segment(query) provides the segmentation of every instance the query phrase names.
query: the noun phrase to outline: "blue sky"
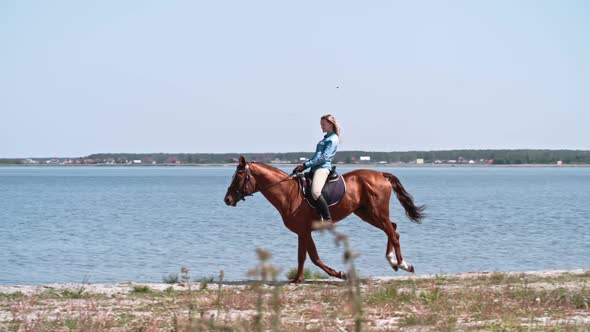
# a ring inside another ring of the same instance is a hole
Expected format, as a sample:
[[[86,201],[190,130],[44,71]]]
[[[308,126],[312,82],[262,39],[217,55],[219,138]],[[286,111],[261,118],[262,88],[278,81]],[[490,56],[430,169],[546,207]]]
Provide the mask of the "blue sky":
[[[319,117],[327,113],[334,114],[343,126],[341,150],[397,151],[414,150],[512,148],[590,149],[590,1],[344,1],[1,1],[0,9],[0,158],[22,157],[80,156],[101,152],[273,152],[312,151],[320,138]]]

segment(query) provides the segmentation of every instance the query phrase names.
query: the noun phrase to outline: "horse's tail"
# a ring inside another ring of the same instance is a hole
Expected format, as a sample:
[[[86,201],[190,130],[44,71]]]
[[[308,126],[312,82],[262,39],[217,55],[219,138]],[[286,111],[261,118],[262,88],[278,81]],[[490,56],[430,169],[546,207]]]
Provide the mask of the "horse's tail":
[[[396,195],[399,201],[405,210],[406,214],[411,221],[417,223],[421,223],[421,219],[425,217],[424,211],[425,207],[424,205],[418,206],[414,204],[413,198],[404,188],[399,180],[395,175],[388,173],[382,173],[388,180],[391,184],[392,188]]]

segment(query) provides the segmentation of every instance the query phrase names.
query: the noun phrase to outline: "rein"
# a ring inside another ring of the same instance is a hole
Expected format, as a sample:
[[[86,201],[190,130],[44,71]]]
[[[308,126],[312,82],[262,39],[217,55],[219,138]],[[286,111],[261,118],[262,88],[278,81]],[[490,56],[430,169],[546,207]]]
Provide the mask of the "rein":
[[[274,186],[279,184],[290,179],[291,179],[294,174],[292,172],[291,174],[281,180],[270,185],[265,188],[258,190],[259,192],[265,191],[269,189]],[[251,195],[257,191],[256,191],[249,195]]]
[[[264,188],[256,190],[250,193],[246,194],[246,188],[249,181],[251,177],[251,173],[248,165],[245,166],[246,173],[246,177],[243,183],[241,190],[233,186],[233,184],[228,188],[238,195],[238,199],[245,201],[245,196],[252,196],[256,193],[265,191],[276,185],[277,185],[292,178],[295,173],[292,173],[286,177]]]

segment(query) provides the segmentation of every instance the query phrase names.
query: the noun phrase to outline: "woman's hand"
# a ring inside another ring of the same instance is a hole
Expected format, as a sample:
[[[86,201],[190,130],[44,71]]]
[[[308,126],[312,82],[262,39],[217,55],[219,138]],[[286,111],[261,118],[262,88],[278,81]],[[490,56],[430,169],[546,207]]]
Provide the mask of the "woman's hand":
[[[307,167],[303,164],[301,165],[299,165],[294,168],[292,173],[299,173],[304,171]]]

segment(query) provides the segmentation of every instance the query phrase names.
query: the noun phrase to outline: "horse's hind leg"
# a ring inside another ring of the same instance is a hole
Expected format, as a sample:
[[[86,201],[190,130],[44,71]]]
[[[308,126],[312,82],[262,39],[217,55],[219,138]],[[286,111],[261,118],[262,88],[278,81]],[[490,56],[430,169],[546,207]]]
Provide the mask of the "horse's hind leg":
[[[414,268],[412,264],[408,264],[401,256],[401,248],[399,244],[399,234],[397,234],[397,240],[398,241],[394,242],[388,239],[388,245],[386,252],[386,258],[392,267],[396,272],[400,267],[404,270],[412,273],[414,272]],[[394,251],[395,253],[395,260],[394,257]]]
[[[363,220],[384,231],[388,238],[386,250],[386,259],[396,272],[399,268],[409,272],[414,272],[414,267],[406,262],[404,260],[402,256],[399,238],[399,234],[396,230],[396,224],[391,221],[388,216],[382,216],[371,213],[367,210],[358,210],[354,213]]]
[[[414,269],[412,265],[405,262],[402,256],[401,251],[400,240],[399,242],[400,236],[397,230],[397,226],[395,222],[391,221],[390,222],[394,232],[395,242],[388,238],[388,243],[386,253],[386,257],[388,261],[394,270],[397,271],[399,267],[409,272],[414,272]],[[394,261],[394,252],[396,259]]]
[[[323,263],[320,259],[315,245],[314,241],[310,232],[306,241],[307,243],[307,251],[313,263],[327,273],[328,275],[342,279],[346,279],[346,275],[343,271],[337,272]]]
[[[388,242],[386,252],[386,257],[393,269],[397,271],[398,267],[406,271],[414,273],[414,267],[410,264],[405,261],[402,256],[400,243],[399,238],[399,234],[394,228],[395,223],[391,222],[388,218],[384,224],[383,231],[387,234],[388,238]]]

